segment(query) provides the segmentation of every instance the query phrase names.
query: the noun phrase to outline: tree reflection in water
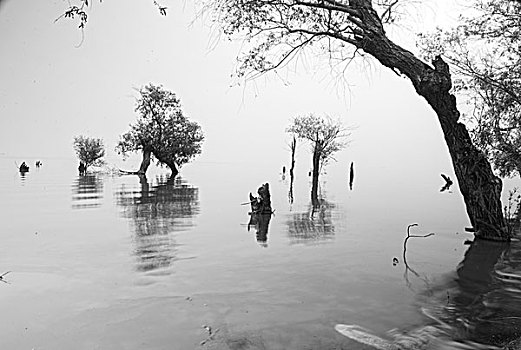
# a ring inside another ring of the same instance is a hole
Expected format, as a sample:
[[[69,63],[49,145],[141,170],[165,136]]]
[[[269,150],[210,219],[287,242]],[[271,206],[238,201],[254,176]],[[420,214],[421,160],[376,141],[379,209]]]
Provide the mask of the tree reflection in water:
[[[456,278],[442,284],[429,289],[425,294],[431,301],[426,303],[429,314],[446,327],[450,327],[451,338],[458,343],[471,344],[473,349],[490,349],[494,346],[504,347],[508,342],[516,342],[515,349],[519,348],[521,335],[521,242],[517,241],[509,243],[476,240],[469,248],[457,269]],[[437,291],[447,295],[438,298],[437,305],[432,306],[432,293]]]
[[[468,250],[463,261],[457,269],[457,282],[458,288],[456,294],[453,298],[454,309],[450,310],[454,319],[460,322],[471,340],[481,343],[500,344],[521,336],[521,247],[520,242],[505,243],[477,240]]]
[[[335,234],[331,216],[332,209],[334,209],[335,205],[321,198],[316,201],[315,205],[310,203],[307,211],[292,213],[287,221],[288,229],[288,233],[291,243],[315,243],[333,239]]]
[[[154,185],[150,184],[145,176],[140,176],[140,187],[138,191],[133,188],[127,188],[124,184],[116,194],[118,205],[123,208],[122,215],[130,219],[133,227],[135,246],[135,254],[138,258],[137,270],[142,271],[149,271],[169,267],[177,258],[177,244],[173,233],[186,230],[193,226],[193,218],[199,211],[199,204],[198,189],[187,184],[179,177],[157,177]]]
[[[72,209],[78,209],[95,208],[100,206],[103,198],[103,179],[96,174],[90,174],[78,176],[72,186],[73,195],[72,196]]]
[[[264,247],[267,247],[269,225],[271,218],[272,214],[250,213],[250,220],[247,227],[249,232],[251,227],[254,227],[256,231],[256,239],[259,244]]]

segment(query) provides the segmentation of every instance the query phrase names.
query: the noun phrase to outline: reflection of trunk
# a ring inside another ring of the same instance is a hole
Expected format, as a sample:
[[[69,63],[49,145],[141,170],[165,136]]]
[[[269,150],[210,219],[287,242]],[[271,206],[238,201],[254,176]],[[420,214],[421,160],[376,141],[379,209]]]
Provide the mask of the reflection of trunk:
[[[141,187],[141,198],[148,198],[150,193],[149,185],[146,175],[143,174],[139,174],[140,183]]]
[[[288,194],[289,203],[292,204],[293,204],[294,201],[293,190],[294,177],[292,173],[290,175],[290,184]]]
[[[150,148],[149,147],[145,147],[144,149],[143,147],[143,158],[139,169],[137,173],[137,174],[141,175],[145,175],[148,168],[150,164],[151,160],[151,155],[152,153]]]
[[[312,180],[312,184],[311,197],[313,205],[318,205],[318,182],[319,178],[320,158],[320,149],[318,144],[315,144],[313,155],[313,161]]]
[[[251,226],[254,226],[256,230],[256,237],[258,243],[264,244],[267,242],[267,238],[270,220],[271,220],[271,214],[255,214],[251,213],[250,220],[248,224],[248,232]]]
[[[458,121],[460,113],[457,109],[455,96],[450,93],[452,83],[448,65],[438,56],[433,62],[433,66],[427,65],[412,54],[388,39],[381,21],[369,0],[351,0],[350,3],[364,20],[361,26],[361,32],[354,37],[355,46],[373,56],[383,65],[407,77],[412,83],[417,93],[424,98],[437,114],[449,151],[471,223],[477,229],[476,236],[482,238],[494,240],[509,240],[510,236],[505,227],[505,222],[502,211],[500,198],[502,186],[501,180],[495,176],[487,159],[472,143],[466,127]]]
[[[456,306],[466,310],[471,303],[479,297],[489,292],[492,284],[496,265],[509,246],[507,243],[499,242],[486,242],[477,240],[473,243],[466,252],[464,260],[458,267],[457,271],[458,277],[457,281],[463,296],[466,300],[466,304]]]
[[[505,242],[491,242],[476,240],[468,250],[462,263],[458,266],[456,279],[458,287],[457,292],[451,298],[451,310],[448,315],[451,324],[457,325],[461,324],[461,320],[465,320],[465,333],[468,340],[475,342],[499,346],[503,346],[505,342],[515,340],[519,343],[519,333],[514,330],[519,329],[519,310],[516,299],[519,293],[510,291],[514,282],[505,276],[519,269],[519,260],[510,255],[509,249],[511,245]],[[519,349],[519,347],[504,347],[504,349]]]

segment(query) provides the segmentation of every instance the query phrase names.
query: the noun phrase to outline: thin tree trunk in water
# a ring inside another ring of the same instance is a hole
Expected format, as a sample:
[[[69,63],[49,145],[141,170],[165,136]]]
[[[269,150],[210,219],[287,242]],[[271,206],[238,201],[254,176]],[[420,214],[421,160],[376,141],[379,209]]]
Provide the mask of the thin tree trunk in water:
[[[152,153],[150,149],[148,148],[144,148],[143,151],[143,158],[139,169],[137,172],[138,175],[145,175],[148,168],[150,164],[151,160],[151,155]]]
[[[353,187],[354,177],[354,162],[351,162],[350,169],[349,186],[349,187],[351,191]]]
[[[398,73],[406,76],[412,83],[417,93],[425,99],[437,114],[449,151],[461,192],[463,196],[469,218],[476,231],[476,237],[493,240],[507,241],[511,238],[506,228],[500,201],[502,182],[492,171],[490,164],[483,153],[476,148],[472,143],[466,127],[458,121],[460,114],[457,109],[455,96],[449,92],[452,86],[448,65],[438,56],[433,62],[433,68],[417,58],[410,52],[395,44],[387,38],[380,19],[368,0],[351,0],[350,4],[356,7],[362,14],[364,28],[359,35],[355,36],[356,46],[376,58],[380,63]]]
[[[293,139],[290,145],[291,151],[291,157],[290,178],[290,186],[288,195],[290,203],[291,204],[293,204],[293,199],[294,201],[293,194],[294,173],[295,163],[295,159],[296,145],[297,141],[295,136],[293,136]]]
[[[319,147],[316,143],[315,145],[313,155],[313,159],[312,180],[312,189],[311,193],[312,205],[314,206],[318,205],[318,181],[319,177],[320,159],[320,154]]]
[[[295,136],[293,136],[293,139],[290,145],[291,151],[291,160],[290,175],[292,179],[294,175],[295,159],[296,145],[297,141]]]
[[[170,162],[165,164],[167,164],[167,166],[171,169],[172,175],[172,176],[176,176],[179,172],[175,164],[176,163]]]

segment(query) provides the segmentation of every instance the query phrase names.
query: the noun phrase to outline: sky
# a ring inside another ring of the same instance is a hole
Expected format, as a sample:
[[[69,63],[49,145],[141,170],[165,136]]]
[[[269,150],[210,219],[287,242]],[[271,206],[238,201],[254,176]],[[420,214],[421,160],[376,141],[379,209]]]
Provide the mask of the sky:
[[[375,63],[352,66],[343,85],[329,75],[327,69],[309,64],[281,73],[279,77],[271,75],[240,85],[231,77],[242,43],[220,38],[208,22],[197,18],[197,10],[190,1],[165,0],[160,3],[168,7],[168,16],[160,16],[152,0],[125,2],[119,0],[93,1],[84,33],[77,29],[77,23],[64,19],[55,21],[68,5],[66,0],[31,1],[27,0],[0,0],[0,155],[30,160],[53,157],[74,157],[72,142],[74,136],[83,135],[103,138],[110,159],[117,159],[114,149],[119,137],[136,118],[134,106],[138,88],[149,83],[160,84],[176,93],[187,116],[201,125],[206,137],[199,161],[216,162],[251,159],[252,155],[265,156],[263,149],[282,162],[288,157],[288,134],[284,132],[293,116],[312,112],[338,118],[347,126],[353,126],[351,146],[339,157],[345,160],[358,158],[391,163],[398,160],[406,163],[425,162],[426,155],[433,167],[451,167],[437,118],[423,100],[415,94],[410,82]],[[414,30],[425,30],[453,19],[452,0],[431,2],[426,7],[416,6],[408,24],[392,33],[410,50],[414,50]]]

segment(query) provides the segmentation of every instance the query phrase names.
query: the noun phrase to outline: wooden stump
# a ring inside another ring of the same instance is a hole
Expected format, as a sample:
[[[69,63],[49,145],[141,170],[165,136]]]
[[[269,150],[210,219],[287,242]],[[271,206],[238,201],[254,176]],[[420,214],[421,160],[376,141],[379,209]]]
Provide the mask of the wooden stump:
[[[271,197],[269,189],[269,184],[265,183],[258,189],[257,194],[258,192],[258,197],[254,197],[251,193],[249,194],[251,206],[251,214],[272,214],[271,201]]]

